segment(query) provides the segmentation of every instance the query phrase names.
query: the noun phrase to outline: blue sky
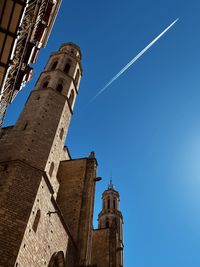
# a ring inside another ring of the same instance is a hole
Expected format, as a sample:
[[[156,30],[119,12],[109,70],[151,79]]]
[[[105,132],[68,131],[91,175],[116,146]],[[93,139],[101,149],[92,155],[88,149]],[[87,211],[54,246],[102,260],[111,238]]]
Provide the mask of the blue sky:
[[[159,0],[93,1],[63,1],[62,6],[46,48],[41,51],[33,80],[19,94],[9,109],[4,125],[14,124],[20,112],[28,95],[45,64],[51,52],[57,50],[61,43],[68,41],[72,41],[81,47],[83,55],[83,66],[84,72],[67,140],[67,144],[73,157],[85,157],[94,149],[99,163],[98,175],[103,177],[103,181],[97,184],[97,190],[94,225],[101,206],[101,193],[106,188],[111,174],[121,197],[121,207],[124,217],[125,267],[195,267],[200,266],[200,130],[200,36],[199,32],[200,16],[200,1]],[[163,30],[178,17],[180,18],[177,24],[122,76],[91,104],[85,109],[87,103],[115,74]]]

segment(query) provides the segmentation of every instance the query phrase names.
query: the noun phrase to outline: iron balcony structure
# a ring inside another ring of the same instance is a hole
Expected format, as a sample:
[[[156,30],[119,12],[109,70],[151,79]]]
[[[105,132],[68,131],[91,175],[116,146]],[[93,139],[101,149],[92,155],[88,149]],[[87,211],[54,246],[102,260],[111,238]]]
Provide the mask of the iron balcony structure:
[[[40,48],[45,47],[60,6],[62,0],[0,0],[0,124],[2,127],[3,120],[8,106],[13,100],[17,94],[27,82],[31,79],[33,71],[31,64],[35,64]]]

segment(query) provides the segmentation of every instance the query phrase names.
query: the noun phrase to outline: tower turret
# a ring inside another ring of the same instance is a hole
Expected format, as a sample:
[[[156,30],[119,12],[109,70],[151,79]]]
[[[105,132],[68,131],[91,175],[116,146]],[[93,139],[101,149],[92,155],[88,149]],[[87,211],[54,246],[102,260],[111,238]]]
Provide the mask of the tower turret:
[[[109,235],[109,251],[110,263],[110,264],[112,264],[107,266],[118,267],[122,267],[123,265],[123,230],[122,232],[123,217],[119,207],[120,197],[118,191],[116,191],[111,179],[109,184],[107,190],[104,191],[102,195],[102,209],[98,216],[98,220],[99,224],[98,228],[103,230],[104,229],[108,229]]]

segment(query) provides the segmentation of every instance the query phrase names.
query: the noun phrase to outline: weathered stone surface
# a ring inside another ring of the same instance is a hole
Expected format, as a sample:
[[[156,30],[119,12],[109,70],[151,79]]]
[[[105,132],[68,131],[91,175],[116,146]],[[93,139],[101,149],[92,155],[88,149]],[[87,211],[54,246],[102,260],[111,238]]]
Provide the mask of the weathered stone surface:
[[[43,266],[54,267],[122,267],[122,215],[118,209],[119,195],[116,191],[104,192],[103,199],[106,204],[99,216],[99,230],[93,230],[93,220],[95,189],[96,181],[101,179],[96,177],[97,162],[93,151],[88,158],[71,159],[68,149],[64,146],[75,101],[77,94],[82,72],[80,63],[81,55],[79,48],[70,42],[61,46],[59,51],[52,54],[49,61],[36,84],[35,90],[31,93],[15,126],[5,128],[0,130],[0,267],[39,267]]]

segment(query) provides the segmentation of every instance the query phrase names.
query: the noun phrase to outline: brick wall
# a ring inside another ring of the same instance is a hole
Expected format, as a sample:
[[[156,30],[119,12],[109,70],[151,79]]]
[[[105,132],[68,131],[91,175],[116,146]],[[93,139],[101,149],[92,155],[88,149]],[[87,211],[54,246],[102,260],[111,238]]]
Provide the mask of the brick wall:
[[[69,237],[61,220],[57,208],[51,200],[52,195],[46,182],[43,177],[40,183],[36,197],[27,225],[23,239],[21,244],[19,253],[16,261],[18,267],[31,267],[48,266],[48,265],[53,254],[59,251],[63,251],[66,257],[68,245]],[[36,232],[33,227],[38,211],[40,211],[40,216],[37,227]]]
[[[93,230],[92,235],[92,264],[97,264],[98,267],[110,267],[109,261],[110,257],[109,250],[109,235],[110,230],[107,228],[103,229],[101,229]]]
[[[64,217],[68,225],[70,230],[79,250],[79,254],[77,264],[81,265],[85,265],[90,264],[91,258],[92,225],[93,217],[94,200],[95,188],[96,166],[96,160],[93,158],[82,158],[84,159],[79,159],[61,162],[58,172],[58,178],[60,185],[58,193],[57,201],[62,211]]]

